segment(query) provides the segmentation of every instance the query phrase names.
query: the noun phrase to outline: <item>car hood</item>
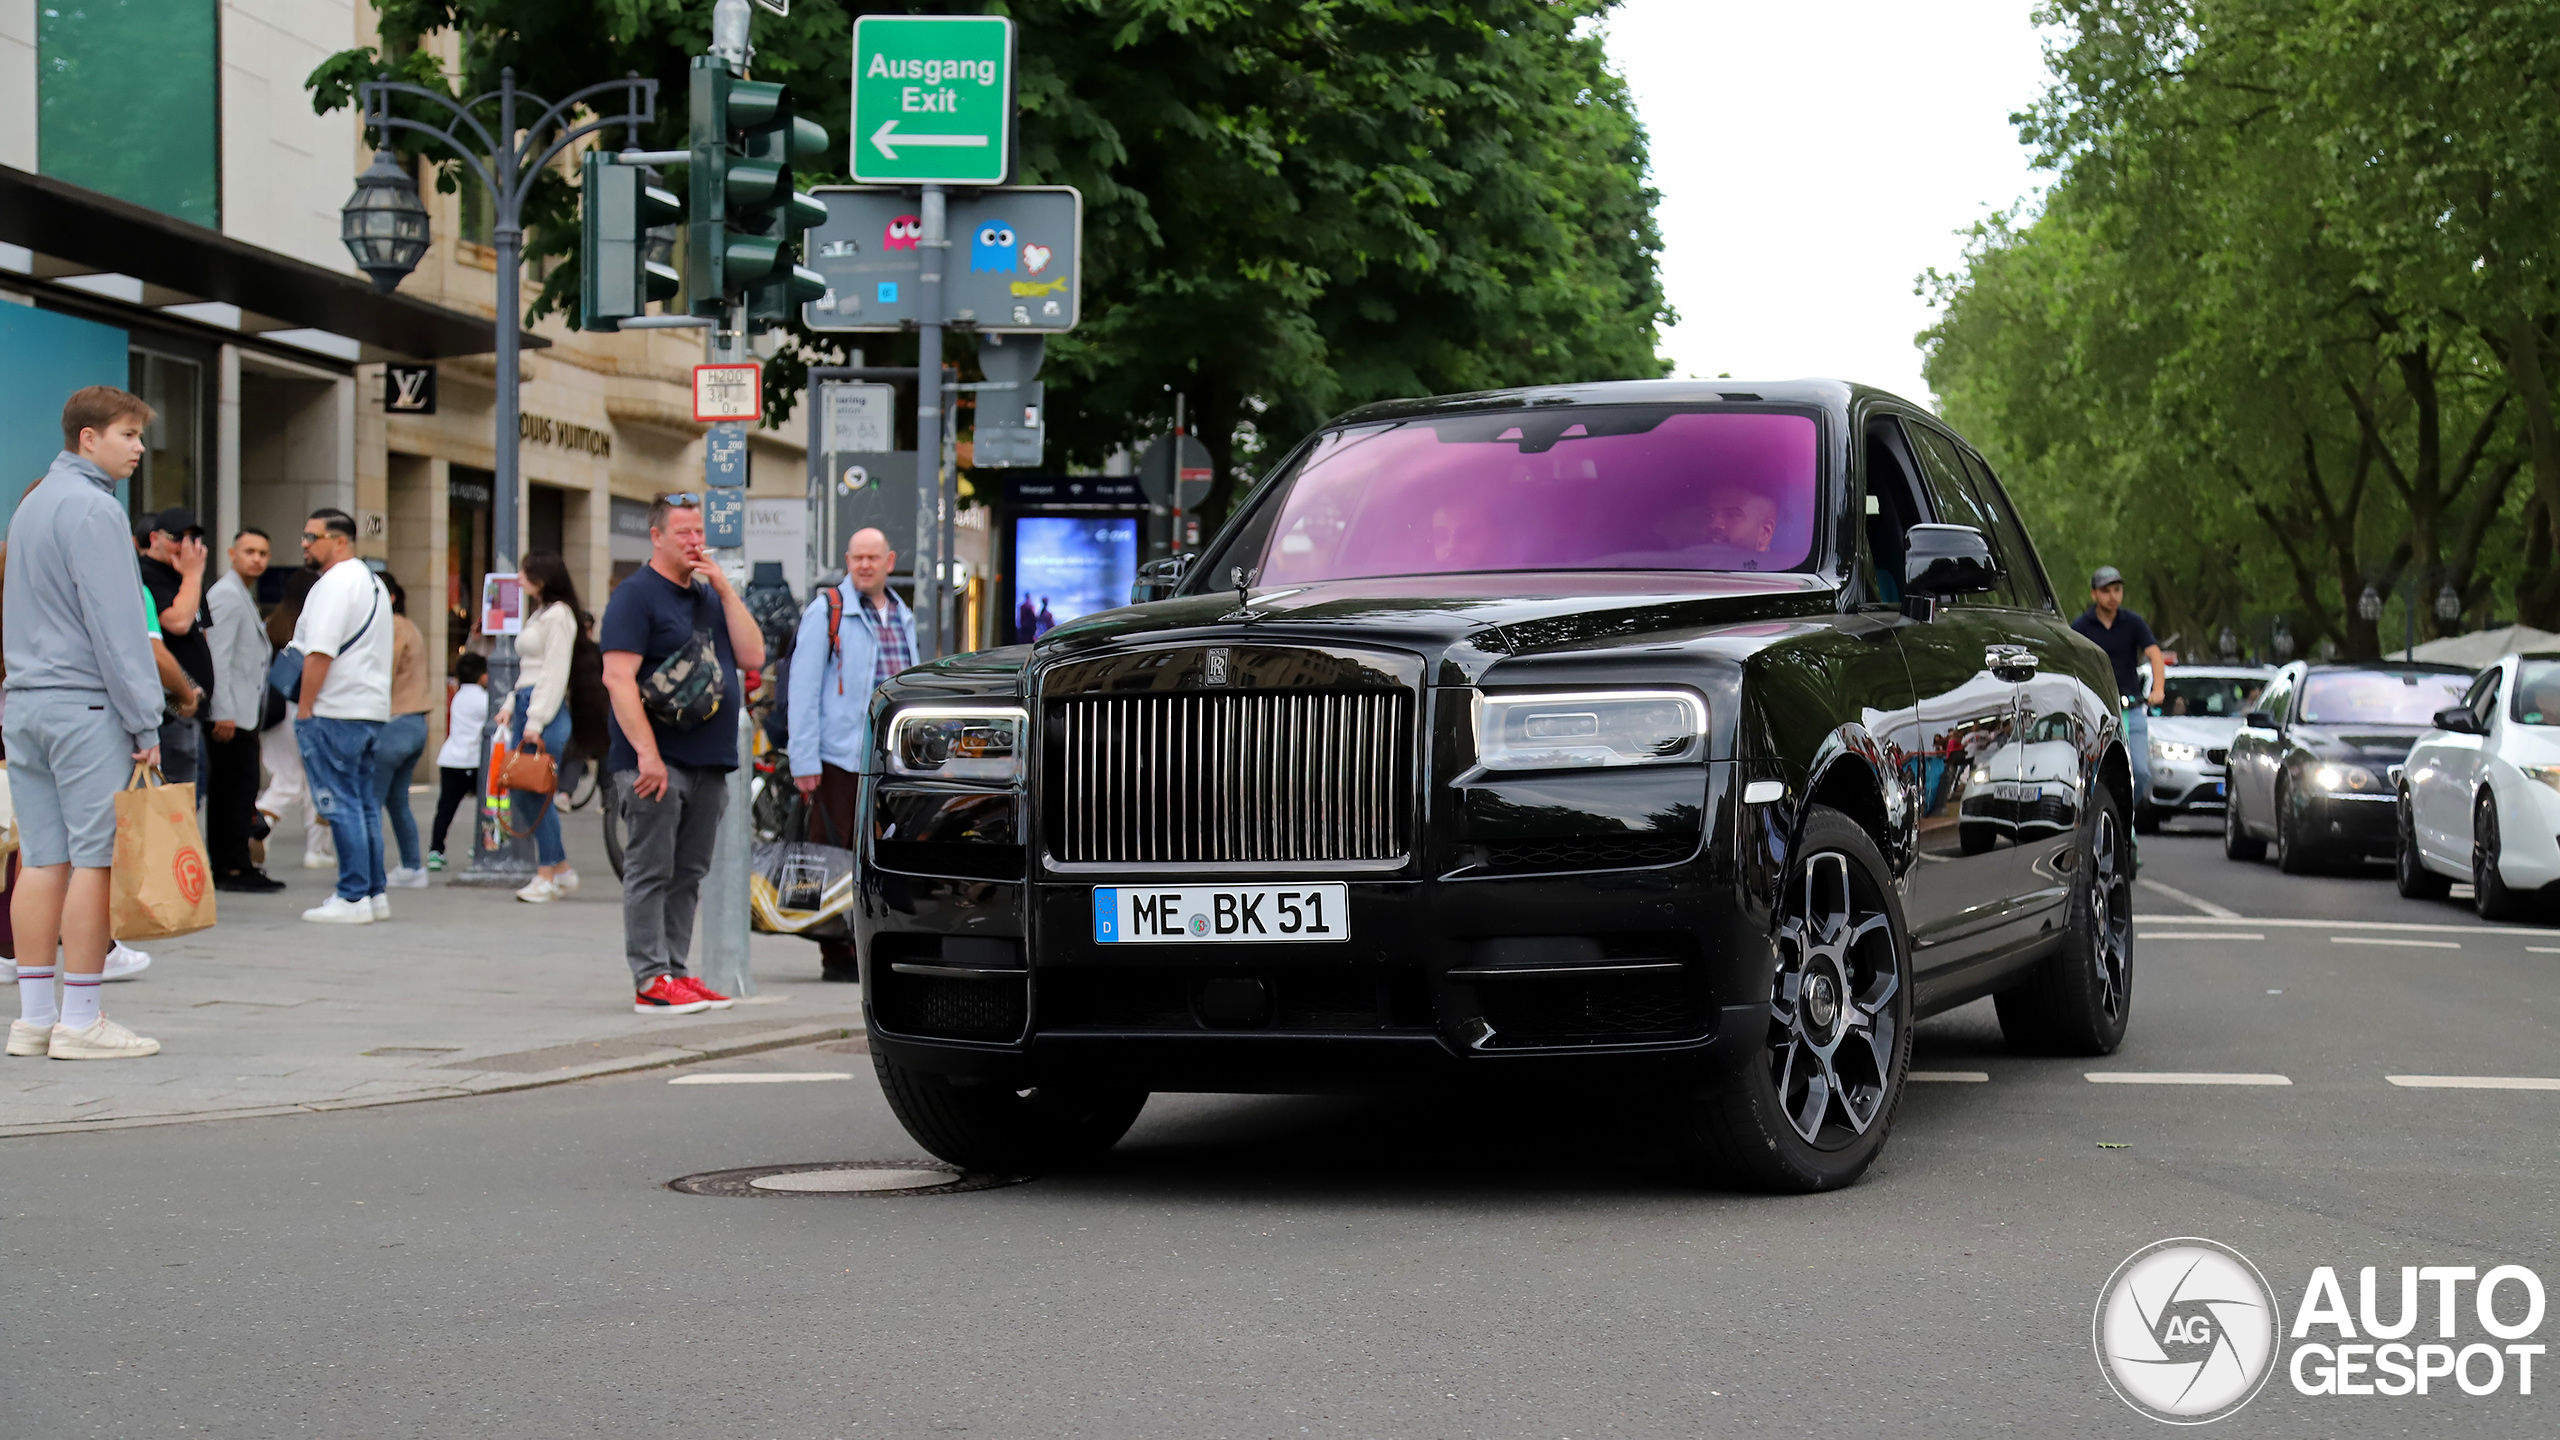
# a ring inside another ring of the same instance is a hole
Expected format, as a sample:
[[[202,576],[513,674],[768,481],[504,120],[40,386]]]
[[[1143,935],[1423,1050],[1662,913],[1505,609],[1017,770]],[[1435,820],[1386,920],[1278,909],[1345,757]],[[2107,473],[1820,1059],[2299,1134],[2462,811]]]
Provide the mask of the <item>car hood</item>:
[[[2149,736],[2154,741],[2186,743],[2211,748],[2227,747],[2239,727],[2239,717],[2188,717],[2152,717],[2148,723]]]
[[[2296,725],[2291,732],[2295,743],[2319,758],[2385,765],[2402,763],[2416,740],[2425,732],[2423,727],[2375,726],[2330,726]]]
[[[1672,572],[1544,572],[1368,578],[1254,590],[1248,607],[1230,590],[1105,610],[1058,625],[1029,647],[1022,662],[1032,669],[1134,646],[1209,641],[1343,643],[1395,649],[1421,655],[1434,684],[1468,684],[1501,659],[1557,651],[1683,640],[1719,631],[1772,636],[1789,632],[1793,621],[1835,609],[1833,582],[1826,576]]]

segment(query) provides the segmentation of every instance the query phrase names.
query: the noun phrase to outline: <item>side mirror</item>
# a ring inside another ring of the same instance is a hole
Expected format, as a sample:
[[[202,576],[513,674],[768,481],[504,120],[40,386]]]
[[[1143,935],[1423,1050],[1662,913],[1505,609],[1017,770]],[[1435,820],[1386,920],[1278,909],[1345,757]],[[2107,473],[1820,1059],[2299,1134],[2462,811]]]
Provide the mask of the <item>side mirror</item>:
[[[2431,722],[2436,728],[2455,734],[2480,735],[2485,733],[2485,729],[2467,706],[2454,706],[2436,712]]]
[[[2004,578],[1981,531],[1972,527],[1941,524],[1913,525],[1905,534],[1904,590],[1913,595],[1944,596],[1982,592],[1992,589]]]
[[[1131,592],[1130,603],[1141,604],[1172,597],[1183,577],[1197,558],[1197,552],[1187,552],[1147,562],[1139,566]]]
[[[2245,728],[2264,730],[2273,730],[2278,728],[2274,718],[2268,711],[2252,709],[2243,716],[2242,723]]]

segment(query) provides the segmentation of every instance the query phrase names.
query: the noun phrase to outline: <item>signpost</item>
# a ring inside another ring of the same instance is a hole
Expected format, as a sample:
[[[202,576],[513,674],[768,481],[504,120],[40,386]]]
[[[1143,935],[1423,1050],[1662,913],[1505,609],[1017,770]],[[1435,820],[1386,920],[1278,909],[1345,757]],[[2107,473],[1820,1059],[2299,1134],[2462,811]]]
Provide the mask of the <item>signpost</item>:
[[[694,366],[693,391],[694,420],[707,423],[757,421],[762,415],[760,364],[750,363],[713,363]]]
[[[864,183],[983,186],[1002,184],[1009,174],[1013,105],[1013,22],[1002,17],[864,15],[856,19],[852,76],[852,174]]]
[[[945,319],[987,333],[1058,333],[1073,329],[1079,318],[1083,206],[1080,191],[1064,186],[1012,186],[946,197],[946,222],[954,261],[945,274]],[[814,331],[898,331],[921,323],[921,285],[925,263],[918,198],[907,190],[877,187],[819,187],[810,193],[826,204],[829,218],[806,234],[811,266],[829,287],[823,296],[803,306],[803,322]]]

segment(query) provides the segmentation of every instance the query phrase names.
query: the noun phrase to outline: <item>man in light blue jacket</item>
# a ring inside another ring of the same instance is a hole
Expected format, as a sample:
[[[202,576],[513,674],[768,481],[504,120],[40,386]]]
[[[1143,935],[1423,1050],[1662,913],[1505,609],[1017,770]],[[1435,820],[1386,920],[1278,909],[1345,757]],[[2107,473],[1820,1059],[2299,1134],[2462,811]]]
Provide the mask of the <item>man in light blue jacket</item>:
[[[788,697],[791,775],[811,807],[810,839],[860,852],[857,824],[861,773],[871,768],[870,700],[877,687],[917,660],[913,613],[887,586],[896,557],[882,531],[868,527],[851,535],[845,557],[846,579],[813,597],[803,614],[794,645]],[[848,940],[820,940],[823,980],[852,982],[860,980],[854,947]]]

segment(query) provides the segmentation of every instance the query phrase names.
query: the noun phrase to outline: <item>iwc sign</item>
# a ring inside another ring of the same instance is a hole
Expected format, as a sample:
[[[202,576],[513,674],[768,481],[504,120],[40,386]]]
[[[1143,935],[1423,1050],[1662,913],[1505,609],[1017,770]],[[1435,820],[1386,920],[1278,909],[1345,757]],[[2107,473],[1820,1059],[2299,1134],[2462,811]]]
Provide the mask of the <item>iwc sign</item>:
[[[2127,1258],[2102,1289],[2093,1324],[2093,1338],[2100,1369],[2126,1404],[2152,1418],[2174,1424],[2203,1424],[2231,1415],[2255,1397],[2273,1369],[2282,1330],[2280,1316],[2265,1277],[2240,1253],[2208,1239],[2184,1237],[2159,1242]]]

